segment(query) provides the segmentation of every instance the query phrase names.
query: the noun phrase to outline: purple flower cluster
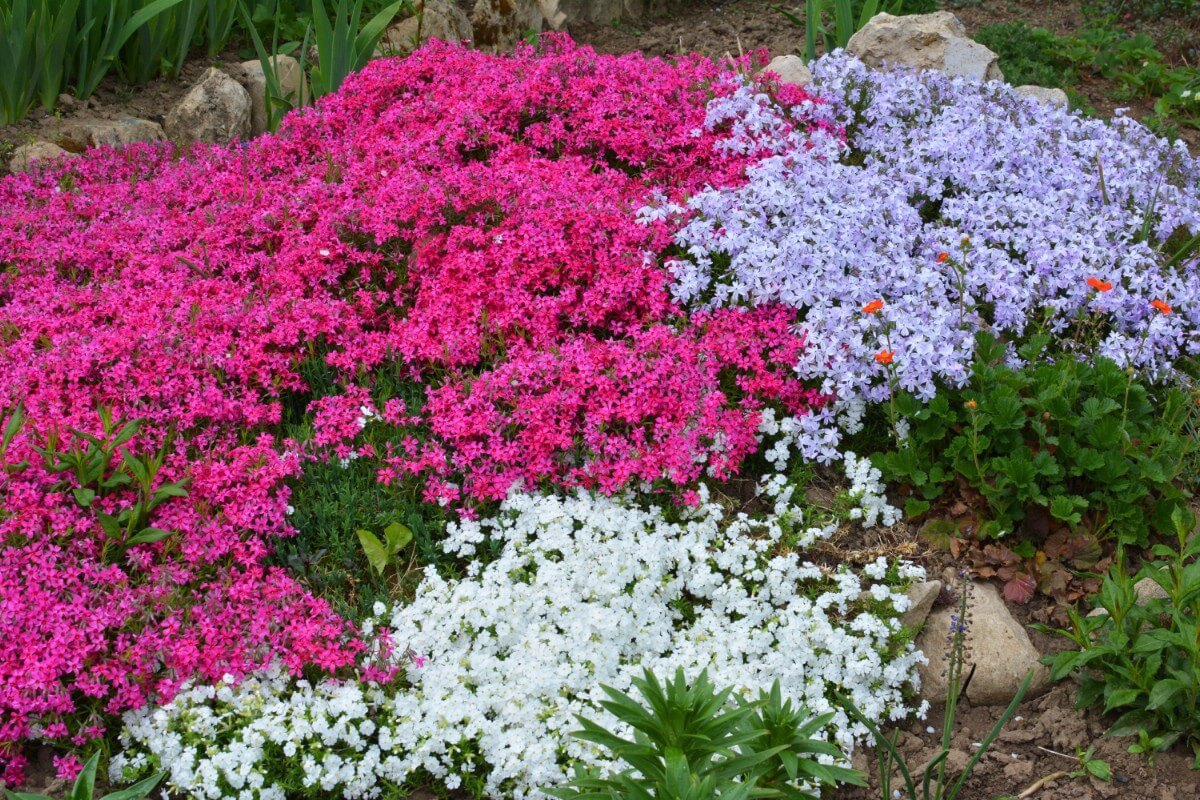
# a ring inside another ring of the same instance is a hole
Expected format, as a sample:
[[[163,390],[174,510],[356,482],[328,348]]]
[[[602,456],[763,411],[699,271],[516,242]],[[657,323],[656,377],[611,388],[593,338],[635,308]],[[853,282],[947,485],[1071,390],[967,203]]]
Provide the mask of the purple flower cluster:
[[[1180,358],[1200,354],[1200,262],[1194,256],[1170,262],[1175,247],[1200,232],[1200,162],[1131,120],[1100,121],[1023,97],[1002,83],[977,84],[927,71],[875,71],[839,52],[815,62],[813,90],[830,122],[805,138],[780,137],[741,187],[707,190],[692,197],[684,208],[646,210],[650,217],[672,212],[683,220],[675,239],[684,255],[671,263],[676,298],[694,306],[713,307],[781,302],[801,310],[808,344],[796,368],[847,403],[884,400],[894,384],[928,399],[943,385],[960,385],[968,378],[976,332],[988,329],[1013,342],[1040,331],[1053,335],[1054,350],[1088,357],[1101,353],[1156,380],[1169,376]],[[759,121],[747,132],[769,137],[782,126]],[[1097,291],[1088,278],[1112,283],[1108,291]],[[782,113],[760,103],[757,114]]]

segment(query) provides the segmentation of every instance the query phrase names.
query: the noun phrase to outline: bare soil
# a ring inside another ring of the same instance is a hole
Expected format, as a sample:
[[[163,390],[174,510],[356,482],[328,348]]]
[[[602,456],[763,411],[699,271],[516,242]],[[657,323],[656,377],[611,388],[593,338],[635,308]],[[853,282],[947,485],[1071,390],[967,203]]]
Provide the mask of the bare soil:
[[[1183,752],[1160,753],[1151,764],[1145,759],[1126,752],[1130,740],[1104,738],[1105,722],[1098,714],[1076,711],[1073,702],[1074,688],[1065,682],[1041,697],[1026,701],[979,763],[959,795],[960,800],[996,800],[1000,798],[1028,797],[1034,800],[1098,800],[1111,797],[1123,800],[1191,800],[1200,795],[1200,774],[1190,769],[1191,758]],[[958,775],[1004,711],[998,707],[972,707],[968,702],[960,706],[951,746],[948,774]],[[917,720],[899,729],[897,744],[920,790],[920,773],[926,763],[940,752],[943,708],[932,708],[925,721]],[[1076,750],[1094,745],[1096,757],[1109,762],[1113,779],[1106,783],[1093,778],[1068,776],[1079,768]],[[836,800],[880,800],[877,777],[872,776],[871,788],[846,790],[835,794]],[[858,758],[860,768],[875,771],[874,752]],[[1045,778],[1058,775],[1030,793],[1030,789]],[[905,791],[898,772],[892,785]]]

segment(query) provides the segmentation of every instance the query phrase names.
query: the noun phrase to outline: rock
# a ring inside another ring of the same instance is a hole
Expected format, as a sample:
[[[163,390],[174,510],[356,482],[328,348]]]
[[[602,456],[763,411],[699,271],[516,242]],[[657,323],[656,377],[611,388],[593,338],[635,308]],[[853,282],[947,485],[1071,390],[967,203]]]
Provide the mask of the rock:
[[[929,14],[903,16],[899,17],[884,13],[875,16],[849,40],[845,50],[870,66],[905,65],[923,69],[935,69],[952,76],[960,76],[977,81],[1003,80],[996,53],[967,37],[963,24],[951,12],[939,11]]]
[[[196,143],[228,143],[236,138],[249,136],[252,129],[252,105],[250,96],[246,89],[233,78],[216,68],[209,68],[200,79],[168,113],[164,127],[169,138],[178,145],[187,146]]]
[[[60,131],[57,137],[59,144],[65,148],[77,152],[105,145],[118,146],[139,142],[165,140],[165,134],[161,125],[148,119],[126,118],[114,121],[106,120],[95,120],[75,121],[68,124]]]
[[[251,135],[258,135],[268,130],[267,82],[261,61],[256,59],[242,62],[239,66],[235,77],[249,95],[251,103]],[[294,107],[300,104],[302,99],[307,99],[307,87],[298,61],[290,56],[284,55],[275,55],[271,57],[279,84],[281,97]]]
[[[380,42],[379,51],[383,55],[407,54],[431,39],[453,42],[473,39],[472,21],[450,0],[427,0],[417,6],[417,14],[393,25],[386,31]]]
[[[1069,105],[1068,95],[1060,88],[1050,88],[1033,85],[1022,85],[1014,88],[1017,93],[1049,105],[1056,105],[1064,107]]]
[[[474,44],[477,48],[493,52],[501,52],[510,50],[530,33],[540,33],[544,20],[541,5],[538,0],[477,0],[470,19],[472,27]]]
[[[31,171],[40,165],[44,166],[51,162],[70,155],[68,151],[53,143],[40,141],[20,146],[15,149],[9,162],[9,170],[13,173],[22,173]]]
[[[973,582],[971,588],[964,674],[974,667],[975,673],[966,691],[967,697],[976,705],[1004,705],[1012,700],[1029,670],[1035,669],[1035,677],[1028,696],[1033,696],[1046,682],[1048,668],[1038,663],[1040,656],[1021,624],[1012,616],[996,588],[989,583]],[[956,606],[932,611],[916,641],[917,648],[923,651],[929,662],[920,669],[923,696],[932,702],[945,700],[947,689],[944,671],[948,660],[951,617],[959,610]]]
[[[909,590],[907,595],[910,602],[910,606],[901,617],[901,625],[911,630],[917,630],[924,624],[944,586],[943,581],[936,580],[914,584]]]
[[[567,21],[567,15],[559,9],[559,0],[539,0],[543,18],[546,26],[555,31],[561,30]]]
[[[1134,585],[1134,591],[1139,605],[1144,605],[1154,600],[1170,598],[1167,592],[1160,585],[1150,578],[1143,578]]]
[[[780,83],[800,86],[805,86],[811,83],[813,78],[811,71],[802,59],[795,55],[783,55],[775,57],[765,68],[764,72],[768,71],[779,75]]]

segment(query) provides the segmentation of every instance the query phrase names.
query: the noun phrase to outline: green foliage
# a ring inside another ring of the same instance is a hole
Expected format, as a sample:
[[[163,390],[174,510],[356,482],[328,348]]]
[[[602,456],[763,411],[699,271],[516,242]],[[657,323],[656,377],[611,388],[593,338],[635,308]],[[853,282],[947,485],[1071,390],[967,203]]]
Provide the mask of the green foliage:
[[[72,788],[67,800],[93,800],[95,789],[96,775],[100,754],[96,753],[85,764]],[[127,788],[103,796],[100,800],[141,800],[150,794],[166,774],[165,772],[157,772],[149,777]],[[41,794],[22,793],[5,790],[6,800],[49,800],[51,799]]]
[[[368,616],[375,601],[391,604],[414,589],[420,575],[420,569],[403,569],[393,556],[410,546],[413,566],[435,565],[448,576],[456,573],[458,566],[440,547],[446,519],[444,508],[423,501],[423,487],[416,479],[399,479],[385,486],[369,459],[327,460],[323,457],[305,460],[302,475],[292,482],[289,502],[292,507],[289,520],[298,534],[279,541],[271,561],[287,568],[346,617],[358,619]],[[282,436],[306,445],[313,437],[311,401],[341,392],[339,374],[326,363],[324,349],[318,346],[297,368],[310,391],[283,397]],[[423,385],[398,379],[386,371],[379,371],[370,377],[375,402],[380,406],[393,397],[401,397],[409,409],[419,409],[424,399]],[[387,550],[388,527],[398,525],[391,538],[394,545],[384,570],[372,568],[359,531],[367,532]],[[385,452],[396,430],[376,421],[362,431],[362,440],[380,452]],[[402,541],[405,530],[411,534],[411,541]],[[486,559],[489,551],[485,546],[480,555]]]
[[[383,542],[373,533],[364,529],[358,529],[356,533],[364,552],[370,564],[381,576],[389,566],[393,566],[399,553],[411,543],[413,536],[411,529],[397,522],[393,522],[385,528]]]
[[[206,10],[206,17],[203,26],[206,52],[209,57],[215,57],[227,44],[234,33],[242,0],[205,0]]]
[[[103,434],[98,436],[71,427],[72,440],[68,448],[59,449],[59,436],[52,432],[44,446],[32,448],[41,455],[49,472],[64,475],[63,479],[50,488],[54,491],[69,491],[78,507],[92,511],[105,536],[102,552],[107,560],[113,552],[122,554],[132,546],[157,542],[169,537],[173,533],[150,525],[151,515],[159,506],[173,498],[186,497],[188,480],[159,483],[158,476],[171,446],[169,435],[156,452],[145,455],[135,454],[126,446],[141,429],[141,421],[114,420],[109,409],[100,409]],[[137,498],[132,504],[108,513],[102,510],[97,500],[131,488],[136,489]]]
[[[999,55],[1006,81],[1015,86],[1030,85],[1065,89],[1075,85],[1076,77],[1073,62],[1063,53],[1062,40],[1043,28],[1033,27],[1022,21],[986,25],[981,28],[975,38]]]
[[[364,25],[361,21],[364,0],[337,0],[331,14],[325,4],[326,0],[312,0],[312,27],[318,54],[317,64],[312,67],[310,78],[314,96],[319,97],[335,92],[349,74],[362,68],[372,56],[386,28],[407,4],[407,0],[397,0],[381,10]]]
[[[837,700],[851,718],[865,726],[874,738],[881,800],[893,800],[901,795],[900,790],[892,790],[893,768],[898,769],[904,784],[904,796],[911,800],[955,800],[975,768],[1011,718],[1030,687],[1034,674],[1033,669],[1028,672],[1013,699],[988,734],[981,742],[955,782],[953,775],[947,775],[947,760],[950,755],[958,703],[970,676],[964,676],[966,661],[966,636],[968,624],[970,583],[963,581],[960,587],[958,614],[951,616],[950,645],[947,656],[946,675],[947,690],[939,753],[926,763],[921,774],[921,788],[919,794],[908,765],[895,746],[896,732],[889,738],[845,696]]]
[[[335,91],[347,74],[361,68],[371,56],[388,24],[410,4],[405,0],[337,0],[330,10],[324,0],[0,0],[0,125],[19,121],[37,102],[50,111],[61,94],[69,89],[80,99],[88,99],[111,69],[131,83],[141,83],[161,75],[177,77],[192,49],[203,46],[209,56],[216,56],[239,32],[249,37],[263,59],[261,29],[274,32],[272,53],[287,52],[300,46],[299,38],[314,35],[320,62],[313,66],[313,85],[319,95]],[[274,122],[287,108],[277,90],[272,108]],[[373,14],[367,22],[361,24],[364,14]]]
[[[283,54],[295,48],[295,42],[281,48],[279,41],[280,37],[280,21],[278,17],[273,20],[272,37],[272,45],[270,49],[265,46],[252,13],[245,0],[236,0],[244,25],[253,44],[255,52],[263,71],[265,83],[265,98],[267,114],[267,130],[272,132],[276,131],[284,115],[309,100],[303,83],[304,61],[308,48],[308,36],[306,32],[304,41],[299,44],[301,80],[302,84],[298,95],[284,93],[274,54]]]
[[[0,123],[7,124],[21,120],[36,99],[49,110],[66,87],[73,86],[77,97],[87,98],[115,63],[125,74],[147,79],[165,63],[179,69],[195,28],[176,30],[201,0],[0,0]]]
[[[581,718],[583,730],[573,733],[578,738],[600,745],[629,768],[616,775],[601,778],[597,772],[579,769],[568,786],[545,791],[564,800],[607,798],[626,800],[739,800],[752,797],[806,798],[794,784],[806,781],[819,786],[834,786],[840,783],[865,784],[857,770],[818,763],[818,755],[844,761],[845,755],[837,746],[816,737],[834,715],[812,716],[809,711],[782,699],[778,683],[753,702],[730,703],[731,689],[717,691],[704,672],[690,684],[681,670],[664,687],[648,669],[642,678],[633,680],[645,703],[610,687],[602,686],[609,699],[600,705],[634,730],[634,740],[620,738],[598,723]]]
[[[1104,782],[1111,782],[1112,774],[1110,765],[1102,759],[1095,757],[1095,747],[1089,747],[1085,750],[1077,749],[1077,756],[1079,760],[1080,768],[1070,773],[1069,778],[1095,778]]]
[[[1069,639],[1078,647],[1045,659],[1052,668],[1051,678],[1057,680],[1075,673],[1079,680],[1078,706],[1094,706],[1117,716],[1108,734],[1115,736],[1140,736],[1129,752],[1149,754],[1184,740],[1197,756],[1192,768],[1200,768],[1200,542],[1194,515],[1180,507],[1172,515],[1177,541],[1175,546],[1157,545],[1152,549],[1156,558],[1131,577],[1122,557],[1106,576],[1096,602],[1105,614],[1085,617],[1075,610],[1069,611],[1070,627],[1051,631]],[[1135,584],[1146,578],[1156,583],[1166,596],[1139,602]]]
[[[918,512],[959,484],[982,496],[989,519],[983,530],[995,535],[1014,530],[1036,508],[1069,529],[1116,537],[1122,543],[1145,544],[1152,529],[1168,530],[1170,514],[1186,497],[1187,466],[1198,445],[1187,430],[1196,410],[1187,394],[1175,388],[1151,389],[1109,360],[1100,357],[1091,365],[1068,355],[1049,362],[1041,356],[1047,337],[1035,336],[1019,353],[1031,365],[1017,370],[1005,365],[1006,345],[987,333],[981,334],[969,384],[959,392],[942,392],[927,404],[904,392],[895,395],[896,412],[911,422],[904,447],[873,456],[886,478],[912,487]],[[1032,535],[1045,535],[1045,530],[1025,530]]]
[[[185,0],[164,10],[136,29],[121,51],[120,68],[123,77],[133,83],[144,83],[159,75],[178,77],[205,12],[205,0]],[[135,0],[135,5],[147,6],[146,0]]]

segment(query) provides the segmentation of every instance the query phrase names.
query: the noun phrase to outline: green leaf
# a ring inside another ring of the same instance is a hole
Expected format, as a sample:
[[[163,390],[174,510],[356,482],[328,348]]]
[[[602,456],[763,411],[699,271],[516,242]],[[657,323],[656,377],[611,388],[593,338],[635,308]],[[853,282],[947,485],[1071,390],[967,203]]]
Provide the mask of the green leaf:
[[[171,536],[174,532],[153,527],[147,527],[128,539],[125,544],[128,546],[132,546],[140,544],[146,544],[158,542]]]
[[[1088,759],[1084,765],[1085,769],[1093,776],[1102,781],[1107,782],[1111,781],[1111,769],[1106,761],[1099,759]]]
[[[82,488],[73,489],[72,493],[76,502],[82,507],[87,508],[91,506],[95,498],[95,491],[90,488]]]
[[[1121,688],[1106,694],[1105,713],[1109,712],[1116,708],[1134,703],[1141,694],[1141,691],[1135,688]]]
[[[413,532],[406,526],[398,522],[394,522],[389,525],[384,530],[388,554],[393,555],[406,546],[413,540]]]
[[[96,513],[97,519],[100,524],[102,529],[109,538],[114,539],[119,538],[121,533],[121,525],[119,519],[112,515],[98,511]]]
[[[905,503],[905,515],[910,518],[915,518],[924,514],[930,510],[931,506],[930,502],[914,497],[909,497]]]
[[[182,484],[177,482],[163,485],[153,493],[152,499],[155,505],[159,504],[164,500],[171,497],[178,498],[186,497],[188,494],[187,490],[183,488]]]
[[[51,798],[40,794],[15,792],[9,790],[5,790],[5,797],[9,800],[51,800]]]
[[[1178,680],[1163,680],[1156,683],[1150,693],[1147,708],[1152,710],[1160,708],[1172,702],[1178,694],[1186,691],[1188,687]]]
[[[387,549],[374,533],[359,528],[356,532],[364,552],[370,564],[381,576],[389,564],[390,557]]]
[[[1051,515],[1057,519],[1067,522],[1073,526],[1079,524],[1081,520],[1081,515],[1076,509],[1076,504],[1074,496],[1068,495],[1058,495],[1051,498],[1050,509]]]
[[[98,751],[92,755],[85,764],[74,785],[71,796],[71,800],[92,800],[100,755]]]
[[[106,795],[100,800],[140,800],[150,794],[167,773],[157,772],[147,778],[124,789]]]

